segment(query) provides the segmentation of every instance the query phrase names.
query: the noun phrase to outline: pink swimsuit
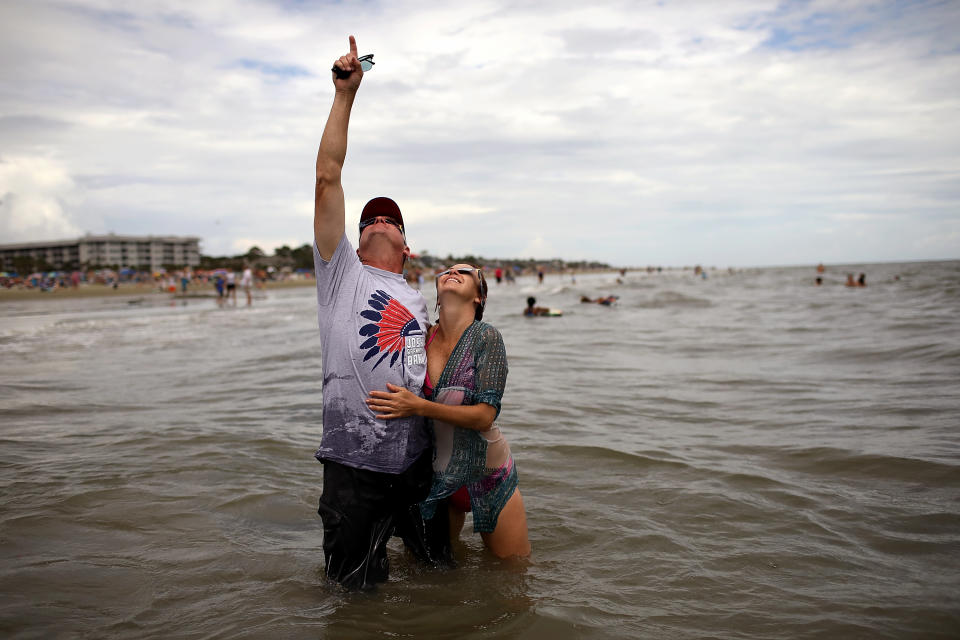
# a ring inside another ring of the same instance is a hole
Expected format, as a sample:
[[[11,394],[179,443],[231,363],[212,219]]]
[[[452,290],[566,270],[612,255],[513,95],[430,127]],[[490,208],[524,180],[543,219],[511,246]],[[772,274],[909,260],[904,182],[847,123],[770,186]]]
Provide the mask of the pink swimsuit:
[[[429,375],[429,366],[428,364],[425,374],[423,388],[424,396],[428,398],[432,398],[434,390],[434,388]],[[426,351],[436,334],[436,331],[434,331],[429,337],[425,345],[424,350]]]

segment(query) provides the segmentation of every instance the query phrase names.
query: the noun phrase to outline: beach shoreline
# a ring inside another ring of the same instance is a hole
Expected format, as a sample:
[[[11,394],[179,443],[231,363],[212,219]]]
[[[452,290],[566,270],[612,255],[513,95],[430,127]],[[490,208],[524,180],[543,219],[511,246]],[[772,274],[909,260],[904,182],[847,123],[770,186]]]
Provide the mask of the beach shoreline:
[[[192,284],[185,295],[178,287],[176,292],[162,291],[154,284],[121,283],[115,289],[111,286],[99,284],[83,284],[78,287],[67,287],[48,290],[22,288],[0,289],[0,302],[17,301],[48,300],[52,301],[82,298],[105,297],[148,297],[156,299],[177,298],[217,298],[217,293],[213,284]],[[255,287],[254,291],[282,289],[297,287],[314,286],[315,281],[311,279],[292,280],[264,282],[262,287]],[[238,291],[239,297],[243,291]]]

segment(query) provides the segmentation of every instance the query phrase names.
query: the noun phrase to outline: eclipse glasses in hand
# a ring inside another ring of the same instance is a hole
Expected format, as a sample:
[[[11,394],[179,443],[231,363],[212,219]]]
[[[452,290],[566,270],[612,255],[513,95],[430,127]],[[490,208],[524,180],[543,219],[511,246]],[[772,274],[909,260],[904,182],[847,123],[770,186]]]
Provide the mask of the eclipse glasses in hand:
[[[365,72],[370,71],[373,67],[375,63],[373,60],[374,54],[367,54],[358,58],[362,71]],[[341,69],[334,65],[331,70],[336,74],[337,78],[344,79],[348,77],[351,72]]]

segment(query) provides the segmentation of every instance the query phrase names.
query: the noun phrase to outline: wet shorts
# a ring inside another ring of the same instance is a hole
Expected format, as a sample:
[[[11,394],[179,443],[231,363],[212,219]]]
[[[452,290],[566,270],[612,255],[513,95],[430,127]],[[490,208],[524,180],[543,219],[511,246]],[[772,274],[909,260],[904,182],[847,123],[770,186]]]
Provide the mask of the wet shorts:
[[[425,532],[417,503],[425,498],[430,487],[432,450],[428,449],[401,474],[382,473],[353,468],[333,461],[324,461],[324,482],[318,510],[324,527],[323,545],[326,575],[349,589],[369,589],[388,579],[389,567],[386,550],[387,542],[392,535],[400,536],[409,550],[421,561],[433,562],[429,532]],[[450,537],[444,524],[443,535]]]

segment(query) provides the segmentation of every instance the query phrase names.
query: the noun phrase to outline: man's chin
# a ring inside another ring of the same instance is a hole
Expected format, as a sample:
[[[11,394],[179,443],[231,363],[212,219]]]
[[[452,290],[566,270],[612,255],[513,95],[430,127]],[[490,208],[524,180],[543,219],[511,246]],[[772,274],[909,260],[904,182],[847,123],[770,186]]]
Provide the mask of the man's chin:
[[[403,248],[388,242],[382,243],[365,243],[364,247],[357,253],[363,263],[387,270],[394,270],[383,265],[402,265],[405,258]]]
[[[405,245],[401,242],[399,243],[395,240],[387,233],[375,233],[370,235],[360,247],[361,251],[365,254],[377,253],[386,256],[392,256],[403,252]]]

